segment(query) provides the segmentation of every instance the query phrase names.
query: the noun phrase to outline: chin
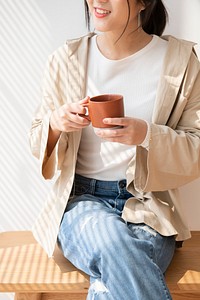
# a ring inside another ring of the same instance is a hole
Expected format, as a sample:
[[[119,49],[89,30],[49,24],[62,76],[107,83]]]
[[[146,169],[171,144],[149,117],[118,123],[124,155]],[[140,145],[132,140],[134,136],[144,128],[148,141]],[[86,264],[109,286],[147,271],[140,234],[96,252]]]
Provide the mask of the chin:
[[[105,24],[105,22],[97,20],[96,22],[94,19],[93,23],[93,27],[94,25],[95,30],[102,32],[106,32],[111,31],[111,28]]]

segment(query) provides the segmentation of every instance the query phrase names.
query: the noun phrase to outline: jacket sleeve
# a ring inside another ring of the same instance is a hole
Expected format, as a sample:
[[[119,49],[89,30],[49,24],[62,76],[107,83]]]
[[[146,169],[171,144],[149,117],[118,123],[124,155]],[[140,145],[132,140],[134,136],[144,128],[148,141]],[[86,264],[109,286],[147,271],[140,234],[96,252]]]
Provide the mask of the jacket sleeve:
[[[178,97],[167,124],[151,124],[151,137],[148,151],[141,147],[137,147],[136,155],[135,176],[135,187],[139,192],[162,191],[177,188],[190,182],[200,177],[200,68],[198,60],[192,54],[191,59],[179,92]]]
[[[68,138],[66,133],[62,133],[50,157],[47,157],[47,153],[46,149],[49,131],[49,120],[52,112],[57,106],[62,105],[63,101],[62,93],[59,82],[59,68],[58,63],[54,54],[52,54],[49,58],[47,62],[44,74],[43,82],[42,87],[42,99],[41,103],[38,108],[32,121],[32,125],[29,136],[30,146],[33,155],[40,161],[41,173],[45,179],[51,179],[59,169],[63,159],[67,146],[67,138]]]

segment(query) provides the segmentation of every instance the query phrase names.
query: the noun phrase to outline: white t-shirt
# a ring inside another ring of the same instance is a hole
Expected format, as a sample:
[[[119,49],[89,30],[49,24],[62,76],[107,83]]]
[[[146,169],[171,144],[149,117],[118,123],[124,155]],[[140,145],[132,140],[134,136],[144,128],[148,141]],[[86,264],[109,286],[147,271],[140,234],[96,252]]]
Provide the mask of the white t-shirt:
[[[125,116],[139,118],[151,122],[152,115],[157,89],[167,45],[166,41],[154,35],[150,43],[138,52],[123,59],[117,60],[111,60],[103,56],[97,47],[96,36],[91,38],[89,52],[87,76],[87,85],[86,94],[91,97],[98,94],[115,93],[124,95]],[[110,142],[103,140],[95,135],[93,127],[91,125],[83,130],[80,146],[77,159],[76,173],[86,177],[89,177],[101,180],[120,180],[126,177],[126,172],[128,164],[135,154],[135,146],[129,146],[118,143]]]

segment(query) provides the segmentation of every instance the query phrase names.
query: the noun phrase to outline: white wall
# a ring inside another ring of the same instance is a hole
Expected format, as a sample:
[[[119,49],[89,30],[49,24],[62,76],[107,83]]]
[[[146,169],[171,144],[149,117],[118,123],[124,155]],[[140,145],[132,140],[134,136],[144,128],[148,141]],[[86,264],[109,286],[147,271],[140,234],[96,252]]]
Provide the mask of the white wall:
[[[199,58],[200,56],[200,20],[199,16],[200,10],[200,1],[198,0],[186,0],[182,1],[178,0],[165,0],[162,2],[164,2],[168,11],[169,15],[169,22],[167,27],[165,31],[167,35],[168,34],[171,34],[183,39],[189,40],[194,42],[198,44],[196,47],[196,51],[198,52]]]
[[[0,216],[0,230],[6,230],[25,229],[30,228],[45,198],[45,194],[49,184],[42,181],[39,175],[37,162],[30,153],[28,141],[28,134],[33,114],[40,100],[40,84],[44,66],[48,55],[59,46],[64,43],[67,38],[78,36],[86,31],[84,24],[83,10],[82,1],[75,5],[73,1],[58,0],[54,1],[44,0],[0,0],[1,10],[0,8],[1,17],[0,36],[3,37],[2,46],[0,49],[0,82],[1,86],[0,91],[0,106],[1,138],[0,157],[2,170],[0,184],[0,203],[1,207]]]
[[[0,50],[0,138],[1,142],[0,153],[1,176],[0,181],[0,231],[19,230],[30,229],[32,224],[42,205],[51,183],[43,181],[39,174],[38,163],[31,155],[28,143],[28,133],[30,128],[32,116],[40,99],[40,85],[43,69],[48,55],[68,38],[75,37],[86,33],[84,18],[83,1],[49,0],[0,0],[0,35],[1,39]],[[170,23],[166,30],[166,34],[174,34],[181,38],[192,40],[200,44],[200,20],[198,14],[200,10],[200,0],[165,0],[169,11]],[[200,224],[199,213],[200,209],[199,196],[200,189],[198,180],[181,189],[184,208],[191,230],[200,230]],[[13,300],[12,294],[0,295],[0,300]],[[198,45],[197,50],[200,55],[200,49]]]
[[[51,184],[45,181],[39,176],[38,161],[31,156],[28,141],[28,134],[30,127],[32,117],[37,105],[40,101],[40,84],[44,66],[48,55],[69,38],[75,37],[84,34],[86,30],[84,19],[83,1],[55,0],[0,0],[0,142],[0,163],[1,167],[0,184],[0,231],[19,230],[30,229],[43,203],[48,190]],[[14,298],[12,294],[5,295],[0,293],[0,300],[10,300]]]

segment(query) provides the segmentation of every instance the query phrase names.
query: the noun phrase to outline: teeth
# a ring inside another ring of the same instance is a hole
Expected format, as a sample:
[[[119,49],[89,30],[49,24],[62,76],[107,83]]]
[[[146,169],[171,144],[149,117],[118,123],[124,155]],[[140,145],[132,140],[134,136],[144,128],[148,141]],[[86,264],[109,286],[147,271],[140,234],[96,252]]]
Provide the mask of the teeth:
[[[96,12],[99,14],[103,14],[101,15],[105,14],[109,14],[110,12],[106,10],[98,9],[97,7]]]

